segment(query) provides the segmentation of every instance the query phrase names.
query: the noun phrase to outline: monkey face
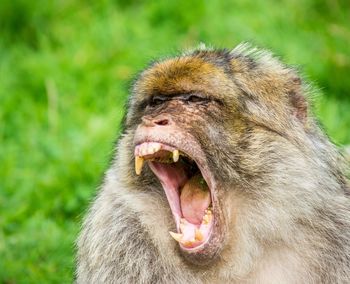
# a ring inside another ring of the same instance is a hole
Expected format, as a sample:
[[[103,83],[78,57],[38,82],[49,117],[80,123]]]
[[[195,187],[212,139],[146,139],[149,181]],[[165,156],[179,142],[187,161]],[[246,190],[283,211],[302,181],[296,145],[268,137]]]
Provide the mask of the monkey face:
[[[215,142],[210,139],[225,125],[213,128],[222,117],[223,108],[220,100],[209,90],[215,90],[214,86],[207,88],[203,85],[203,80],[209,84],[213,76],[223,77],[223,74],[208,66],[203,60],[193,60],[180,62],[175,60],[156,65],[141,76],[140,80],[136,84],[131,108],[127,118],[127,125],[135,129],[134,144],[135,174],[143,176],[142,168],[145,162],[158,179],[163,188],[171,210],[177,232],[170,232],[171,236],[179,243],[182,253],[194,262],[204,264],[215,258],[222,245],[224,224],[219,201],[217,195],[220,170],[210,160],[210,155],[219,150]],[[200,77],[205,75],[207,69],[206,79]],[[135,120],[138,124],[131,124]]]

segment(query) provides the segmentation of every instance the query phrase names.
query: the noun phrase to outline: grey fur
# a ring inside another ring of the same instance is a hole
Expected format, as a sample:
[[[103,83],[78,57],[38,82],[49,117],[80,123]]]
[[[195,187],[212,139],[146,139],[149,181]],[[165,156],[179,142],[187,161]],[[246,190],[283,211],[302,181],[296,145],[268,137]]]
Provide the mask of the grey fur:
[[[256,94],[247,84],[250,72],[271,79],[297,76],[294,70],[288,68],[267,53],[242,45],[225,55],[234,60],[246,62],[247,70],[233,74],[233,82],[252,97],[250,101],[245,99],[241,101],[246,130],[236,137],[234,133],[219,133],[220,124],[209,129],[208,138],[220,137],[223,144],[209,151],[212,168],[222,185],[222,207],[226,216],[227,232],[220,256],[207,267],[198,267],[189,263],[180,255],[177,243],[169,237],[168,233],[174,226],[169,207],[162,189],[146,167],[142,178],[136,179],[133,170],[133,139],[136,124],[128,124],[118,144],[115,159],[107,173],[100,190],[85,219],[78,242],[77,283],[350,283],[350,209],[349,186],[344,174],[344,164],[341,155],[319,128],[309,113],[304,125],[284,111],[274,113],[262,103],[256,103]],[[128,119],[131,123],[137,116],[132,96]],[[206,56],[203,46],[196,56]],[[251,127],[251,120],[262,124]],[[223,119],[227,122],[232,118],[223,114]],[[303,97],[309,88],[302,87]],[[210,54],[210,63],[215,61],[214,55]],[[182,56],[190,56],[197,51],[192,51]],[[222,66],[224,58],[217,63]],[[216,53],[211,48],[209,53]]]

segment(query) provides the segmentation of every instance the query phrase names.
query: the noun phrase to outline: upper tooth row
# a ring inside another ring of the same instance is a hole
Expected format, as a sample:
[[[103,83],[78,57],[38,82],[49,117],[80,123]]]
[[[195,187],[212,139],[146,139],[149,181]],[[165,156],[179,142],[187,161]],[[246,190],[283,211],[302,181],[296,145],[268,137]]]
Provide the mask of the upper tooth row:
[[[150,155],[151,155],[157,152],[161,149],[162,145],[159,143],[154,142],[150,142],[148,143],[144,143],[138,146],[136,146],[135,151],[135,171],[137,175],[140,175],[141,173],[144,162],[144,160],[143,156]],[[180,154],[178,149],[177,149],[172,152],[172,157],[174,162],[176,162],[179,160],[179,156]]]
[[[157,152],[162,148],[162,144],[155,142],[148,142],[144,143],[135,147],[135,156],[140,156],[151,155]]]

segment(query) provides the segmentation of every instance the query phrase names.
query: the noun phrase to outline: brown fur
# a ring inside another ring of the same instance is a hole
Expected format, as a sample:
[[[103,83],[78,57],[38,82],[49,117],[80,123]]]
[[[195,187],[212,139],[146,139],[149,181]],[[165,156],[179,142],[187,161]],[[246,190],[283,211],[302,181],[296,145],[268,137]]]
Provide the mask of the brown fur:
[[[231,51],[200,49],[186,53],[178,57],[155,63],[143,72],[135,84],[130,100],[124,131],[118,143],[116,157],[106,174],[101,188],[85,220],[78,244],[77,283],[350,283],[350,210],[349,187],[345,177],[342,159],[333,145],[321,131],[310,113],[307,100],[309,89],[294,70],[284,65],[266,52],[241,45]],[[168,231],[173,229],[174,225],[168,203],[158,181],[146,166],[140,177],[135,176],[133,151],[135,130],[143,117],[159,117],[165,115],[171,118],[181,129],[179,137],[189,135],[196,138],[204,153],[208,164],[220,187],[217,193],[223,218],[222,233],[222,250],[205,266],[194,265],[180,254],[177,243],[169,237]],[[153,112],[146,107],[151,97],[158,94],[170,96],[189,92],[205,94],[211,102],[193,107],[175,100]]]

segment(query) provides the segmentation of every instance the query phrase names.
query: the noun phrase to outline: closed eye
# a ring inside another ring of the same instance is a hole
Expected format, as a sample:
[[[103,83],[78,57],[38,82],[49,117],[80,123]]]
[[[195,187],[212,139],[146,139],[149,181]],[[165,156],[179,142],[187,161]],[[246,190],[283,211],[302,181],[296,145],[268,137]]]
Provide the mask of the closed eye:
[[[169,98],[168,97],[155,95],[154,97],[153,95],[149,102],[149,105],[152,107],[158,106],[169,100]]]
[[[181,99],[187,103],[192,104],[205,104],[210,102],[210,98],[201,94],[195,93],[190,93],[192,94],[188,94],[181,96]]]
[[[168,101],[173,100],[178,100],[182,101],[186,103],[206,103],[210,101],[210,99],[209,98],[204,96],[204,95],[194,93],[191,93],[187,94],[183,94],[168,96],[160,95],[156,95],[152,96],[148,102],[149,107],[154,107],[159,106]]]
[[[194,103],[199,102],[203,102],[207,100],[208,99],[195,95],[191,94],[187,99],[188,102]]]

